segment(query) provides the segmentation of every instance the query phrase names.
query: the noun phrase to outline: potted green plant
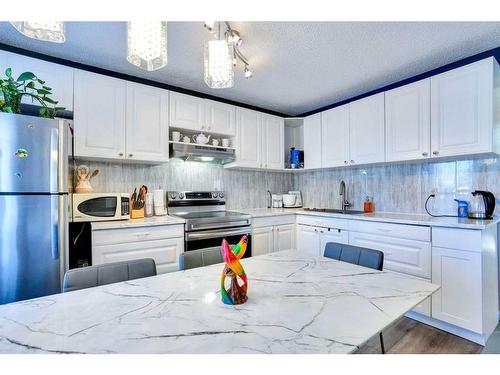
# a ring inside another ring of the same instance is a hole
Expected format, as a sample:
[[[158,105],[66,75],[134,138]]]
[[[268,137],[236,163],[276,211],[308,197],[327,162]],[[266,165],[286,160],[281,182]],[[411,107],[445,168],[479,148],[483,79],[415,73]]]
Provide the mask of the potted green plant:
[[[52,92],[52,88],[45,85],[45,81],[41,80],[33,72],[24,72],[19,75],[17,79],[13,78],[12,68],[7,68],[5,71],[6,78],[0,78],[0,112],[15,113],[21,113],[21,104],[22,98],[26,96],[31,98],[32,102],[41,105],[39,113],[41,117],[50,118],[54,118],[58,111],[64,110],[64,107],[57,107],[58,101],[51,98]]]

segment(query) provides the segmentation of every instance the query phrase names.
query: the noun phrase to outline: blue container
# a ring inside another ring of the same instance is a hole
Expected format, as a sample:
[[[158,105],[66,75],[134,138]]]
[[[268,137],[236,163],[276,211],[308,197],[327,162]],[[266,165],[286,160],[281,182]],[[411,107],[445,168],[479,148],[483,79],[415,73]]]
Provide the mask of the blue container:
[[[299,160],[300,150],[296,150],[296,149],[292,147],[290,150],[290,164],[293,165],[298,166],[299,162]]]
[[[463,200],[454,199],[458,204],[458,211],[457,211],[459,219],[460,218],[467,218],[468,216],[468,202]]]

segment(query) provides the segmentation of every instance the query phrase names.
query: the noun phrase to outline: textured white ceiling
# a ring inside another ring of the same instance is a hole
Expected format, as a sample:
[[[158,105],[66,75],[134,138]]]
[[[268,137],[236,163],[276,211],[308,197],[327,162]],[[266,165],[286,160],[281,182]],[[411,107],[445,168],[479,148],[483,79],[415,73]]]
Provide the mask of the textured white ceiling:
[[[235,22],[231,25],[239,30],[244,40],[242,50],[249,59],[255,76],[249,80],[244,79],[241,65],[235,73],[235,86],[230,89],[215,90],[207,87],[203,80],[203,44],[210,36],[205,30],[202,22],[168,22],[168,66],[155,72],[146,72],[126,63],[126,24],[122,22],[67,22],[66,44],[54,44],[26,38],[13,29],[9,23],[0,21],[0,42],[46,54],[206,93],[292,115],[298,114],[367,92],[380,87],[430,70],[471,55],[500,46],[500,22],[409,22]]]

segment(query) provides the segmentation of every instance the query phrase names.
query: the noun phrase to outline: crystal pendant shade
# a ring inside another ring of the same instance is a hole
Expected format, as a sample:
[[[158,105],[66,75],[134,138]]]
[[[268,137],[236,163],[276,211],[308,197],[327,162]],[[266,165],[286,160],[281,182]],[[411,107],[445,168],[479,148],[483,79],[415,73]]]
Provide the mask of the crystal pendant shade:
[[[211,88],[217,89],[220,88],[228,88],[233,87],[234,83],[233,60],[233,48],[232,44],[228,44],[226,40],[212,40],[207,42],[205,49],[204,62],[204,79],[207,85]]]
[[[53,22],[31,21],[13,21],[9,23],[11,23],[14,28],[16,28],[19,32],[28,37],[40,40],[58,43],[65,43],[65,29],[64,22]]]
[[[129,21],[127,24],[127,60],[132,64],[142,69],[149,71],[153,71],[161,68],[167,65],[167,22],[163,21],[158,21],[154,22],[148,21]]]

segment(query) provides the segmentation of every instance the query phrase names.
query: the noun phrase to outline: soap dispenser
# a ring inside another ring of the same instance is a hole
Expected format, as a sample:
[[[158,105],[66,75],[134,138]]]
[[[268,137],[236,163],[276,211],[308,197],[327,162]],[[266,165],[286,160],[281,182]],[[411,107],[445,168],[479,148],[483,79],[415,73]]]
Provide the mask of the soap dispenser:
[[[457,209],[458,217],[461,218],[467,218],[468,216],[468,202],[463,200],[454,199],[458,204],[458,211]]]

